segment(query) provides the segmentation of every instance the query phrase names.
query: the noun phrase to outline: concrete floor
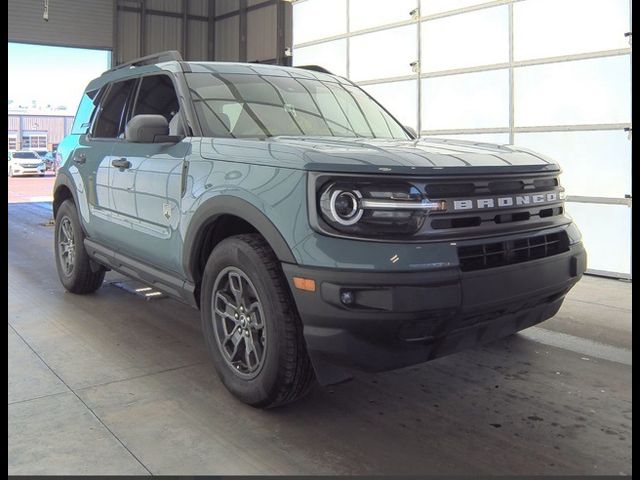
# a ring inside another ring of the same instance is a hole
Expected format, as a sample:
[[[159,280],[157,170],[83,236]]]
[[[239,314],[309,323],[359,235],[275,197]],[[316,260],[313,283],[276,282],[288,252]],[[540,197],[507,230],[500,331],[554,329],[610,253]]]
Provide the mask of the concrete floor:
[[[307,399],[284,408],[268,411],[255,410],[232,399],[217,378],[205,352],[197,312],[170,299],[145,300],[112,285],[123,277],[110,273],[104,286],[93,296],[65,294],[58,281],[52,254],[53,228],[46,225],[51,216],[50,204],[9,204],[8,245],[8,474],[461,474],[631,474],[632,444],[631,283],[585,276],[554,319],[511,338],[412,368],[375,375],[360,374],[354,381],[329,388],[317,388]]]

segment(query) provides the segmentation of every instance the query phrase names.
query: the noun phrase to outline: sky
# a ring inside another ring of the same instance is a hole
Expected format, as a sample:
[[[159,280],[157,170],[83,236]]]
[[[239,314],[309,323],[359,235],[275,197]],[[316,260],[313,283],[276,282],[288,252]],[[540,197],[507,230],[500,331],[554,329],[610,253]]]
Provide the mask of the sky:
[[[34,100],[40,108],[49,105],[53,108],[64,105],[70,114],[74,114],[84,89],[90,80],[98,76],[110,67],[111,51],[94,50],[13,43],[8,43],[8,101],[14,100],[7,106],[10,110],[22,105],[31,108]]]

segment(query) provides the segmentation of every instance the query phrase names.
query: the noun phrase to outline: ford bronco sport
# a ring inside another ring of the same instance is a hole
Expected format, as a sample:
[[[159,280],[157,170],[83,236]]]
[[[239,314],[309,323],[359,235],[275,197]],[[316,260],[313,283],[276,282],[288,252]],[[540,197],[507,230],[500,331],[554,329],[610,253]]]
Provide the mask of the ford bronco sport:
[[[226,388],[249,405],[269,407],[299,399],[316,380],[324,385],[346,380],[351,370],[382,371],[419,363],[509,335],[552,317],[587,266],[580,232],[565,213],[559,166],[542,155],[513,147],[461,141],[418,138],[352,82],[317,67],[296,68],[256,64],[182,61],[177,52],[167,52],[116,67],[90,82],[81,101],[70,135],[58,146],[63,161],[54,186],[55,256],[60,279],[66,290],[83,295],[98,290],[110,268],[200,309],[204,336],[215,367]]]

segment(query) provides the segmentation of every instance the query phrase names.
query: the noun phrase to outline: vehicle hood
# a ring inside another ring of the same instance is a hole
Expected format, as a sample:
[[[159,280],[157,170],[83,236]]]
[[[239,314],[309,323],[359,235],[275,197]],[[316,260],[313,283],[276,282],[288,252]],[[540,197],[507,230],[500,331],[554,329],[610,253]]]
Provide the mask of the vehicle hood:
[[[526,149],[511,146],[456,140],[429,138],[414,140],[402,140],[323,137],[296,137],[280,136],[263,139],[203,139],[201,151],[203,157],[218,159],[229,156],[237,161],[324,172],[419,174],[490,173],[496,172],[509,173],[516,171],[542,171],[559,170],[557,163],[545,156]]]

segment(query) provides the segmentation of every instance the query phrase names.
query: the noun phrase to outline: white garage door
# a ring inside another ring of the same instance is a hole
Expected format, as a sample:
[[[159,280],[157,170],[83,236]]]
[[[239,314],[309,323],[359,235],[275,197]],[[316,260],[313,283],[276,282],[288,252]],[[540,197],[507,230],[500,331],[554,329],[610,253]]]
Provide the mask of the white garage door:
[[[380,101],[403,123],[419,130],[421,134],[519,145],[537,150],[558,160],[563,168],[562,180],[568,195],[567,210],[581,228],[589,257],[590,272],[631,278],[631,198],[631,84],[631,37],[624,35],[631,31],[631,0],[523,0],[519,1],[437,0],[301,0],[293,4],[293,65],[317,64],[358,83]]]

